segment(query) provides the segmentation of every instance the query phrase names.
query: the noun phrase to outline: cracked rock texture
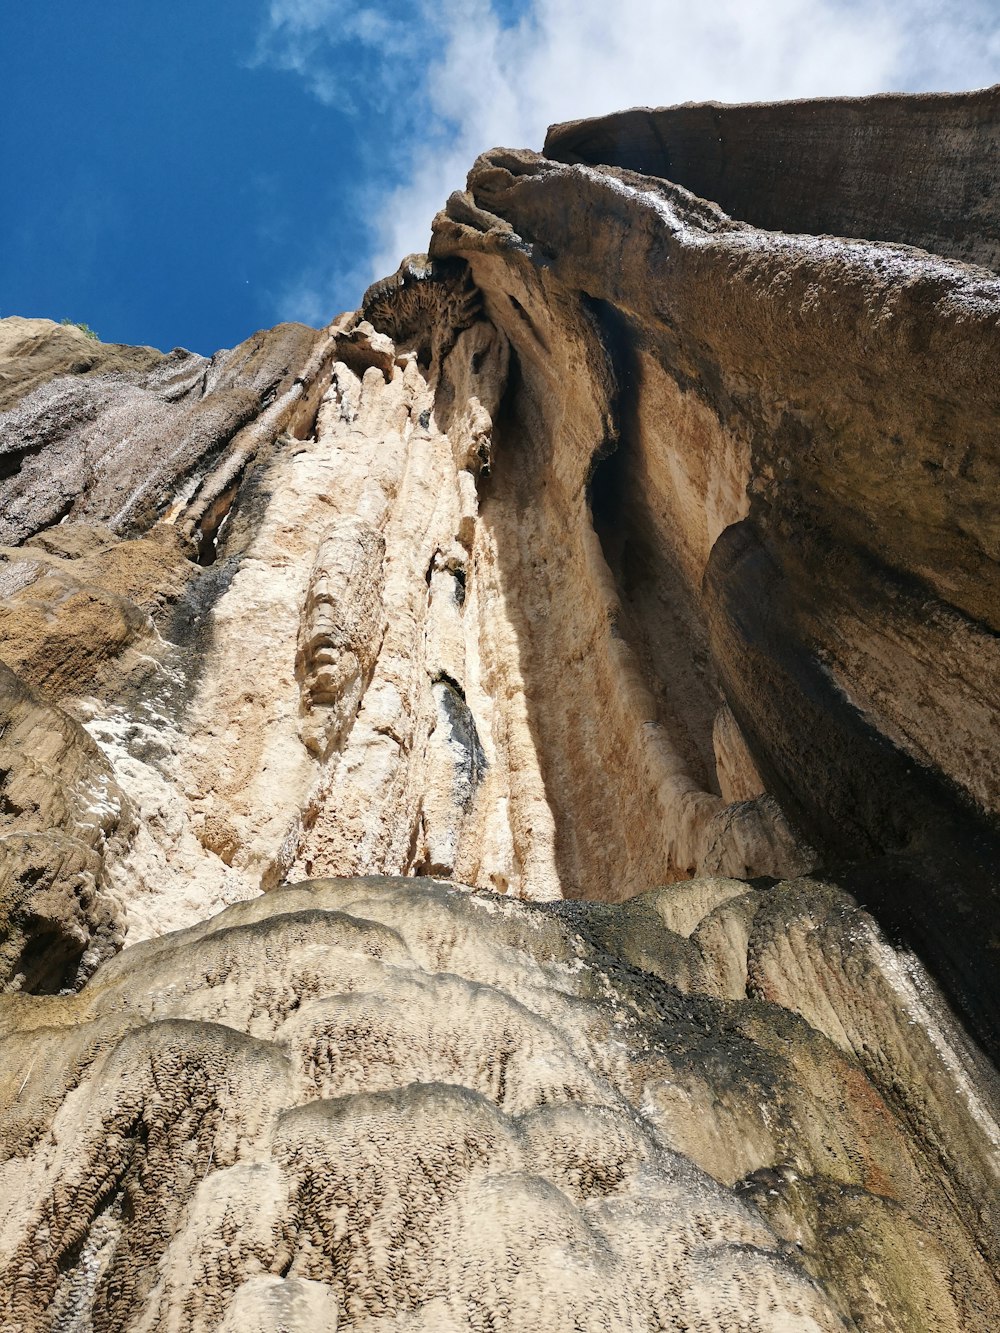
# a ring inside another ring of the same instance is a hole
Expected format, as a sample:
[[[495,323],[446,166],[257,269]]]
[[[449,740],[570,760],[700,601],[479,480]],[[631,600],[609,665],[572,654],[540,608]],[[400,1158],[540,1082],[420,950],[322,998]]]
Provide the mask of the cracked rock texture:
[[[413,255],[324,330],[283,324],[213,358],[103,345],[47,320],[0,320],[0,1328],[16,1333],[222,1330],[992,1330],[1000,1326],[997,914],[1000,827],[998,438],[1000,98],[993,89],[969,95],[635,111],[552,129],[543,155],[500,148],[482,158],[436,220],[429,255]]]

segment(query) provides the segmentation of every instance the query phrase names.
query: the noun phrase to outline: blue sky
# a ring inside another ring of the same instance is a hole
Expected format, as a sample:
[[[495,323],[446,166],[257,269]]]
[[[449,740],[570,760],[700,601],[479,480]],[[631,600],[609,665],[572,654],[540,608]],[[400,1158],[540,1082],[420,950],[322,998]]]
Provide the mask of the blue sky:
[[[703,99],[731,100],[899,89],[959,89],[1000,81],[1000,14],[994,0],[698,0],[384,0],[378,5],[342,0],[186,0],[124,5],[39,0],[6,8],[0,43],[3,100],[0,169],[5,194],[0,253],[0,312],[85,321],[105,339],[213,352],[285,317],[319,323],[356,304],[369,280],[393,269],[405,252],[426,247],[432,213],[461,182],[476,153],[498,143],[539,148],[546,124],[626,106]]]

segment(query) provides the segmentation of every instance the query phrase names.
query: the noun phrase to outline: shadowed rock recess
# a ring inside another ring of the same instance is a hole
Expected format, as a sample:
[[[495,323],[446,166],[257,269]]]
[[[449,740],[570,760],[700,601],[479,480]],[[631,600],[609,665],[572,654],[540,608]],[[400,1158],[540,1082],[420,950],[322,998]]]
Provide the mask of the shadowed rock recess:
[[[494,149],[437,217],[430,246],[323,331],[283,324],[213,358],[105,345],[43,320],[0,320],[0,1328],[6,1333],[477,1333],[971,1331],[1000,1329],[1000,1136],[995,1062],[1000,1051],[1000,370],[1000,92],[632,112],[552,129],[543,154]]]

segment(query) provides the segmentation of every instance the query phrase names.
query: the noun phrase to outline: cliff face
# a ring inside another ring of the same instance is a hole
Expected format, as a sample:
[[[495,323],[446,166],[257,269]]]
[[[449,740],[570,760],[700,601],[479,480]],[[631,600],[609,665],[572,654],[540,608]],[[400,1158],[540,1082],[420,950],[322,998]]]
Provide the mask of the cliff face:
[[[995,234],[1000,106],[996,91],[955,97],[634,112],[551,130],[545,154],[494,150],[437,218],[429,256],[413,256],[325,331],[283,325],[215,358],[105,346],[45,321],[0,320],[0,985],[0,1309],[10,1329],[990,1329],[1000,1324],[997,1101],[997,882],[1000,846],[998,318]]]

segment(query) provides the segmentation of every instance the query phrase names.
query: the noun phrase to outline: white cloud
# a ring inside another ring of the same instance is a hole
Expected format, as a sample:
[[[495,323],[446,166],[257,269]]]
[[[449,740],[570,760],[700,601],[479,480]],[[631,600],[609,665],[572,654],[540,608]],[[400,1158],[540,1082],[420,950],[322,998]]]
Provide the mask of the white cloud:
[[[390,271],[408,251],[426,249],[433,215],[461,184],[476,155],[492,146],[540,147],[548,124],[640,105],[663,105],[690,100],[740,101],[920,88],[946,90],[982,86],[1000,79],[1000,19],[991,0],[938,3],[933,0],[583,0],[531,0],[521,21],[504,24],[490,0],[413,0],[405,7],[354,8],[347,19],[338,0],[274,0],[260,50],[276,63],[301,75],[324,101],[347,94],[377,101],[393,144],[389,167],[382,163],[364,188],[367,215],[375,220],[371,259],[359,269],[370,279]],[[352,42],[377,59],[353,85],[342,58],[343,44]]]
[[[413,42],[406,21],[397,22],[382,8],[350,8],[339,0],[270,0],[267,20],[259,33],[252,65],[269,64],[302,77],[311,92],[324,104],[350,109],[357,100],[364,104],[372,90],[367,81],[369,71],[351,63],[347,52],[351,46],[375,52],[382,62],[387,84],[392,82],[387,62],[404,55]]]

